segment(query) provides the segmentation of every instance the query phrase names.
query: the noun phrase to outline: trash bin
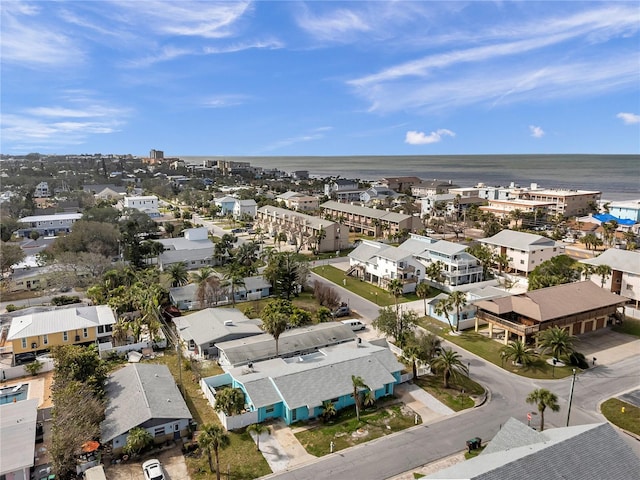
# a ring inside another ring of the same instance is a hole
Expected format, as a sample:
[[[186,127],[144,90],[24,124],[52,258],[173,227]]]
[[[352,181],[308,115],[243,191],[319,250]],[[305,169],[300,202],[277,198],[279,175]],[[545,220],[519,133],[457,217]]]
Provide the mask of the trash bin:
[[[475,437],[471,439],[466,441],[466,443],[469,453],[473,450],[479,449],[481,446],[481,440],[479,437]]]

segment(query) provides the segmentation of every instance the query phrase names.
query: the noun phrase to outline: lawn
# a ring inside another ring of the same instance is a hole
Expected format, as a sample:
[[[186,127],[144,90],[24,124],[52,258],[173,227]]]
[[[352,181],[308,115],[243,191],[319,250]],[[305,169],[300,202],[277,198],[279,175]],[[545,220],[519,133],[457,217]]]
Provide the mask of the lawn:
[[[510,361],[504,361],[500,355],[500,351],[504,344],[500,342],[493,340],[471,330],[462,332],[459,336],[452,335],[448,326],[437,320],[428,317],[424,317],[419,320],[419,325],[444,339],[461,347],[510,372],[529,378],[543,379],[562,378],[572,375],[573,366],[554,367],[546,362],[548,355],[539,356],[531,365],[525,367],[512,365]],[[473,378],[473,368],[470,374]]]
[[[404,406],[396,404],[389,406],[380,406],[373,410],[366,410],[361,413],[361,422],[356,421],[355,408],[349,408],[342,410],[337,418],[330,422],[314,424],[308,429],[297,432],[295,435],[308,453],[319,457],[329,454],[332,441],[334,445],[334,452],[348,448],[410,427],[415,425],[415,414]],[[304,424],[298,423],[294,428]]]
[[[640,320],[638,320],[627,317],[621,324],[612,326],[613,331],[630,335],[640,337]]]
[[[220,452],[220,461],[221,469],[230,469],[232,480],[248,480],[272,473],[263,455],[256,451],[256,445],[247,432],[241,432],[229,432],[231,442],[230,446]],[[184,385],[184,396],[189,409],[199,426],[205,423],[219,423],[218,417],[204,396],[193,372],[185,368],[189,362],[183,359],[182,377]],[[202,480],[211,478],[206,456],[198,457],[185,457],[191,479]],[[164,356],[155,358],[154,362],[167,365],[178,383],[179,376],[177,358],[173,351],[167,350]],[[223,372],[214,362],[207,362],[207,366],[201,372],[202,378]]]
[[[481,395],[485,392],[483,387],[464,375],[459,375],[458,378],[450,378],[449,383],[449,388],[444,389],[442,376],[438,375],[425,375],[413,380],[415,384],[432,395],[441,402],[453,410],[458,411],[474,407],[475,403],[469,395]]]
[[[611,398],[601,404],[601,412],[609,421],[618,427],[640,436],[640,408],[615,398]],[[621,411],[624,406],[624,413]]]
[[[341,286],[354,293],[381,306],[388,306],[395,305],[395,298],[388,291],[358,279],[345,275],[344,271],[330,265],[322,265],[312,269],[313,272],[327,279],[336,284]],[[398,297],[398,303],[407,302],[419,298],[413,294]]]

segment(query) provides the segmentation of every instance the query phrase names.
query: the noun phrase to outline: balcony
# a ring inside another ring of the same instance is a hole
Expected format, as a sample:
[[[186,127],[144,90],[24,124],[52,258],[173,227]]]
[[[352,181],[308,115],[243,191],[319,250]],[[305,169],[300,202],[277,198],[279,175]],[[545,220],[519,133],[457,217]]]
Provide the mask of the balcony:
[[[477,315],[478,319],[486,321],[490,323],[499,325],[507,330],[520,336],[529,336],[539,332],[539,325],[528,326],[510,321],[481,310],[478,310]]]

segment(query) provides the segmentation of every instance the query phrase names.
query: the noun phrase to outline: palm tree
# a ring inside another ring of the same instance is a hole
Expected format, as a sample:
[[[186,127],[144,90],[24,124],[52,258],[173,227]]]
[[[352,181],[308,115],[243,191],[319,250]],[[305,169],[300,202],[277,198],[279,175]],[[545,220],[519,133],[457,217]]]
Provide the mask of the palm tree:
[[[138,454],[146,448],[153,443],[153,438],[151,434],[145,429],[140,427],[135,427],[130,430],[127,436],[127,440],[124,449],[125,453],[130,454],[128,455]]]
[[[370,390],[368,390],[364,393],[363,398],[363,404],[365,407],[369,407],[374,405],[376,400],[375,394],[376,393]]]
[[[461,310],[463,308],[467,305],[467,300],[466,293],[461,291],[454,291],[449,294],[448,301],[451,306],[456,309],[456,331],[459,331],[459,327]]]
[[[499,273],[501,274],[505,268],[509,265],[509,258],[506,254],[502,253],[504,254],[494,255],[492,261],[496,263],[498,265]]]
[[[223,413],[228,416],[236,415],[241,413],[245,404],[245,397],[243,391],[239,388],[226,387],[217,391],[215,397],[215,404],[214,408],[215,410]]]
[[[412,366],[413,378],[415,379],[418,377],[417,372],[417,361],[420,360],[420,352],[419,348],[415,345],[411,345],[404,348],[403,353],[403,357],[406,361],[411,362]]]
[[[601,288],[604,288],[604,286],[606,282],[611,275],[612,271],[611,267],[605,264],[600,264],[602,265],[597,265],[594,270],[594,273],[599,276],[600,276],[601,282]]]
[[[247,432],[255,434],[256,440],[256,450],[260,452],[260,435],[265,434],[263,433],[270,434],[270,429],[268,426],[261,423],[255,423],[247,427]]]
[[[262,327],[265,331],[273,336],[276,343],[276,356],[278,356],[278,350],[279,336],[286,330],[287,324],[287,320],[286,316],[279,312],[275,311],[271,313],[265,314],[263,310],[262,321]]]
[[[321,414],[324,420],[327,421],[338,414],[334,403],[330,401],[323,401],[322,410],[322,414]]]
[[[443,382],[444,388],[449,388],[449,378],[451,377],[456,378],[458,375],[463,374],[468,375],[468,369],[461,360],[460,354],[449,348],[443,348],[438,356],[432,361],[431,366],[437,370],[441,370],[443,374]]]
[[[119,318],[117,322],[114,325],[112,331],[112,337],[116,346],[124,344],[127,338],[129,331],[129,326],[128,322],[126,322],[124,318]]]
[[[598,245],[599,238],[594,234],[592,233],[588,233],[590,234],[587,234],[582,237],[582,241],[587,249],[591,250],[592,249],[594,253]]]
[[[326,231],[323,227],[319,227],[321,228],[315,233],[314,238],[315,247],[316,251],[319,250],[319,247],[323,239],[324,240],[325,239],[327,235]]]
[[[235,260],[229,264],[228,270],[225,274],[224,277],[230,287],[231,298],[232,300],[232,305],[235,306],[235,295],[237,288],[245,285],[244,278],[241,271],[242,267]]]
[[[431,262],[426,268],[425,271],[425,276],[431,280],[435,283],[442,283],[444,279],[442,272],[444,265],[442,261]]]
[[[575,351],[573,345],[574,339],[568,330],[555,326],[554,327],[540,331],[537,335],[540,347],[545,351],[550,350],[554,358],[559,359],[563,356],[568,356]]]
[[[529,365],[533,361],[534,353],[533,349],[527,346],[521,339],[510,342],[500,350],[501,357],[510,360],[515,363],[525,366]]]
[[[424,305],[424,313],[425,317],[427,315],[426,300],[430,292],[430,287],[427,283],[423,282],[422,282],[417,285],[416,290],[416,295],[421,298],[423,299]]]
[[[172,264],[167,270],[170,280],[171,287],[176,287],[186,285],[188,282],[188,273],[185,265],[181,262]]]
[[[203,267],[197,272],[191,274],[194,282],[197,286],[196,296],[202,309],[206,304],[207,297],[207,293],[211,279],[212,279],[214,274],[214,270],[210,267]]]
[[[526,397],[526,402],[530,404],[537,404],[537,407],[540,414],[540,431],[544,431],[544,412],[548,407],[554,412],[558,412],[560,409],[557,396],[548,390],[540,388],[533,391]]]
[[[198,437],[198,443],[200,448],[207,453],[208,461],[211,473],[214,471],[213,466],[211,452],[214,452],[216,464],[216,479],[220,480],[219,455],[219,450],[223,449],[230,445],[230,438],[222,426],[215,424],[204,424],[200,434]]]
[[[360,421],[360,399],[359,390],[364,389],[369,390],[369,387],[365,384],[363,379],[359,376],[351,375],[352,382],[353,388],[353,394],[356,412],[357,420]]]
[[[397,278],[395,278],[388,283],[387,288],[389,292],[393,295],[395,300],[396,314],[398,314],[398,298],[402,295],[403,291],[403,284],[401,280]]]
[[[439,316],[445,316],[446,319],[450,327],[451,332],[455,332],[453,325],[450,319],[449,314],[452,308],[449,298],[441,298],[435,306],[434,309],[434,313]]]

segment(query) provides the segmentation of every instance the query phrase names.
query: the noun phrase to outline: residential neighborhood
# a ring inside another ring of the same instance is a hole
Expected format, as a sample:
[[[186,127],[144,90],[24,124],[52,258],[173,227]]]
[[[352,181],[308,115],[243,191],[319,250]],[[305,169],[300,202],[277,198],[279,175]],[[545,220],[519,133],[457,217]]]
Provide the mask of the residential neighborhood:
[[[142,463],[157,458],[169,478],[208,478],[213,474],[236,478],[512,478],[517,470],[545,471],[549,448],[566,459],[582,444],[581,454],[561,471],[581,465],[600,473],[613,454],[620,461],[608,470],[618,478],[632,478],[640,463],[640,382],[640,282],[639,220],[634,202],[605,202],[599,192],[539,187],[460,185],[455,181],[402,176],[373,179],[317,178],[302,171],[289,172],[252,166],[250,162],[213,160],[194,165],[152,148],[149,156],[67,156],[50,159],[51,176],[41,176],[40,163],[27,158],[2,159],[0,170],[30,172],[28,188],[8,182],[2,204],[2,267],[0,313],[0,475],[12,480],[92,477],[96,469],[107,479],[144,478]],[[79,178],[59,182],[55,172],[74,168]],[[100,175],[82,165],[97,165]]]

